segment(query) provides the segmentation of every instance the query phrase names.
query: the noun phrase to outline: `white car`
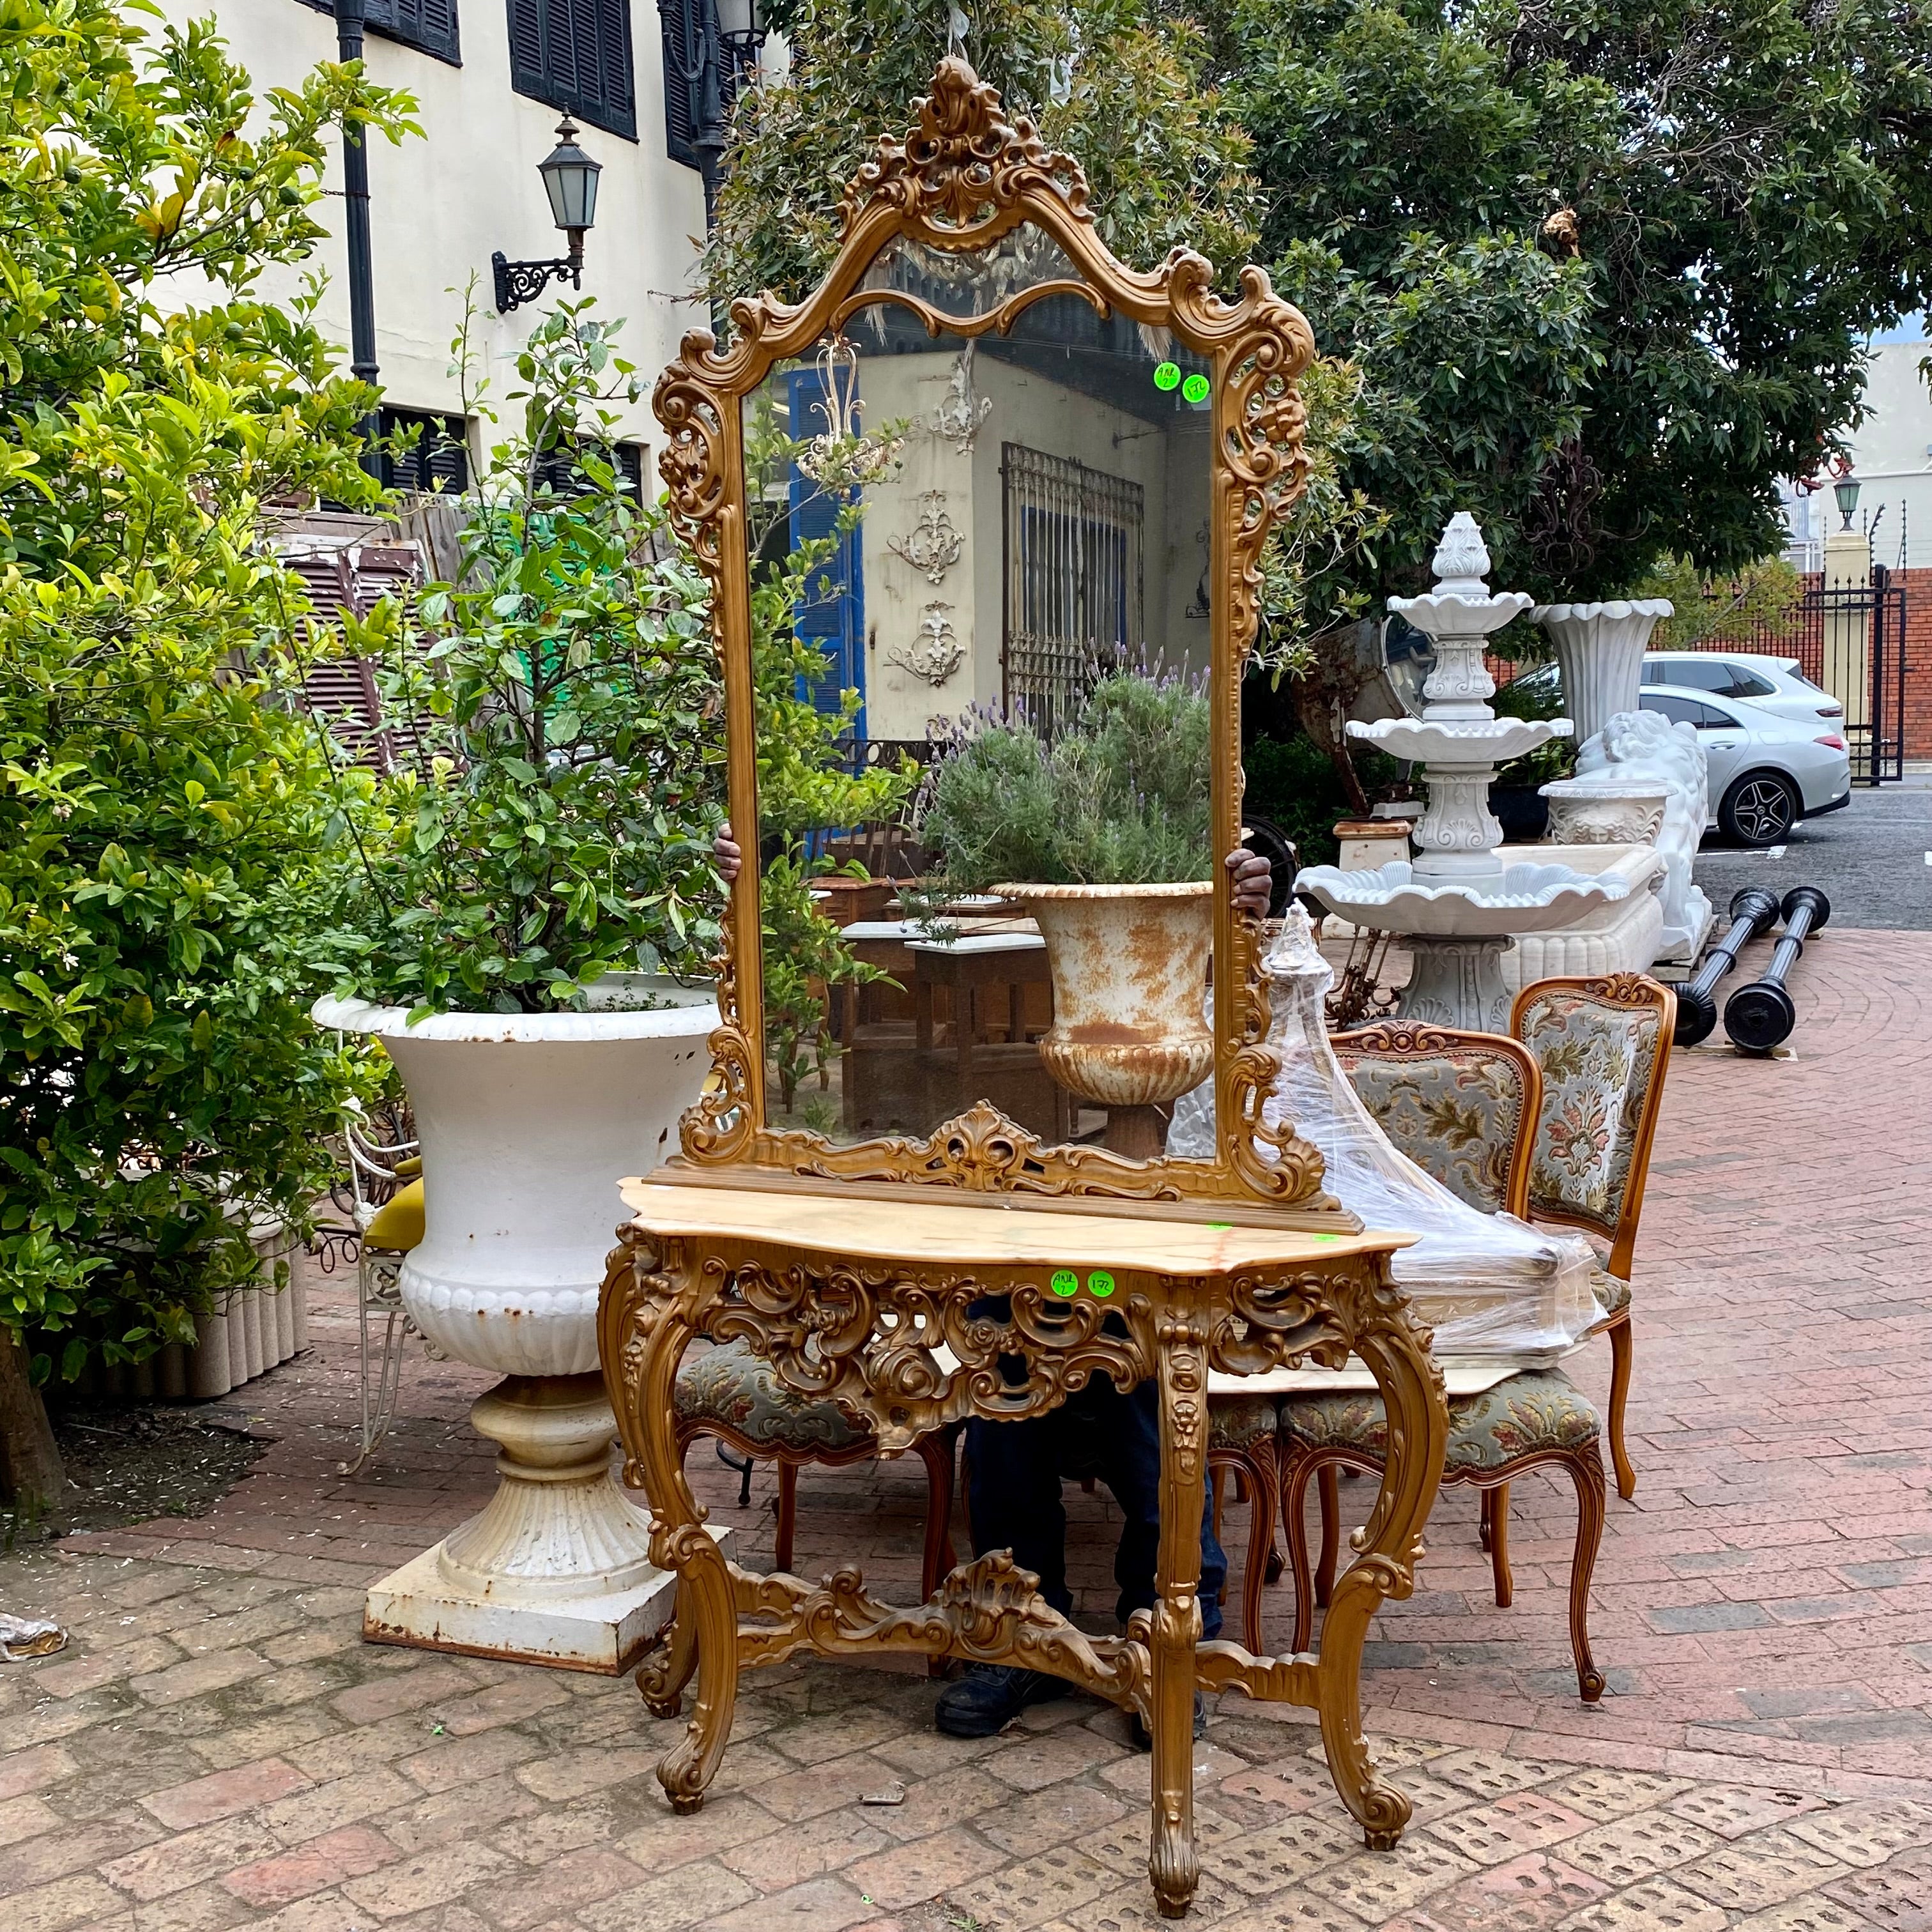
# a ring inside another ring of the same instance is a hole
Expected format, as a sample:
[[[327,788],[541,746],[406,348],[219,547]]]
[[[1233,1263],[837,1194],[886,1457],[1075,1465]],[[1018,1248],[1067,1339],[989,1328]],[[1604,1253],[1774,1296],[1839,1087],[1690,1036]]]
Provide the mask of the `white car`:
[[[1797,658],[1744,652],[1652,652],[1643,660],[1641,682],[1645,687],[1669,686],[1720,700],[1745,700],[1766,711],[1808,724],[1815,716],[1838,722],[1822,728],[1826,731],[1842,728],[1842,703],[1803,675]]]
[[[1661,653],[1646,658],[1640,706],[1693,726],[1708,760],[1708,791],[1714,822],[1728,838],[1741,844],[1761,848],[1780,843],[1800,820],[1844,808],[1850,800],[1850,762],[1844,734],[1842,706],[1798,675],[1795,660]],[[1744,673],[1721,695],[1706,682],[1706,662],[1721,673],[1735,670]],[[1678,675],[1691,658],[1696,680]],[[1771,670],[1784,674],[1774,685]]]

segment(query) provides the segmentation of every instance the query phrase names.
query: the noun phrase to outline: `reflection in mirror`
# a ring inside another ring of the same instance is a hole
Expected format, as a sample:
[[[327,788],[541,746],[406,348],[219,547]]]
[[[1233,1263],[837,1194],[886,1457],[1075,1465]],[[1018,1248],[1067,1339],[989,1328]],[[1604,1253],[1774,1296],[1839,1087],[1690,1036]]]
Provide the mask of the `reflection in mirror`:
[[[1001,332],[970,338],[926,325],[913,305],[876,294],[806,356],[779,367],[744,406],[757,692],[768,1125],[850,1141],[926,1134],[983,1101],[1050,1144],[1088,1141],[1143,1158],[1162,1151],[1170,1103],[1212,1066],[1208,989],[1214,878],[1208,850],[1210,379],[1204,362],[1166,334],[1100,312],[1085,296],[1043,291]],[[895,245],[881,258],[879,284],[962,317],[1063,272],[1057,248],[1006,238],[991,261]]]

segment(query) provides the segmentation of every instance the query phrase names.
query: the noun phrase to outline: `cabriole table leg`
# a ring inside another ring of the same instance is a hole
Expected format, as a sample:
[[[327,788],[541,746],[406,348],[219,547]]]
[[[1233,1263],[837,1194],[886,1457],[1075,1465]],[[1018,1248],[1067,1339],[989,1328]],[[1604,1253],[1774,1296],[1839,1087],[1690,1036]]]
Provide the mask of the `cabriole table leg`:
[[[1161,1527],[1156,1568],[1156,1600],[1151,1619],[1150,1713],[1153,1795],[1149,1869],[1160,1913],[1175,1919],[1186,1914],[1197,1886],[1199,1867],[1193,1829],[1192,1752],[1196,1652],[1204,1622],[1198,1600],[1207,1436],[1205,1331],[1186,1316],[1163,1313],[1156,1317],[1158,1337],[1154,1346],[1161,1412]]]

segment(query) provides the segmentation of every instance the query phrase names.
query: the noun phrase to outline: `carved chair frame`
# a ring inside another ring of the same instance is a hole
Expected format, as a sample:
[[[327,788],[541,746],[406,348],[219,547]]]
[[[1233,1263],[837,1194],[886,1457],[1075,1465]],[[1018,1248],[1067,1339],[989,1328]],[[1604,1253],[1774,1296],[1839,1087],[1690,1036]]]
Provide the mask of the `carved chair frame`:
[[[1572,1226],[1610,1242],[1605,1271],[1623,1282],[1629,1282],[1675,1028],[1678,998],[1673,989],[1640,973],[1620,973],[1606,976],[1575,976],[1540,981],[1521,989],[1513,1002],[1510,1022],[1510,1034],[1520,1039],[1526,1013],[1552,987],[1579,990],[1612,1006],[1636,1011],[1652,1009],[1658,1013],[1659,1044],[1634,1138],[1624,1194],[1614,1228],[1532,1203],[1522,1212],[1545,1222]],[[1626,1447],[1626,1412],[1634,1367],[1630,1302],[1595,1324],[1589,1333],[1607,1334],[1612,1352],[1612,1373],[1606,1424],[1618,1492],[1624,1501],[1634,1498],[1636,1477]]]
[[[1558,1466],[1570,1475],[1576,1491],[1579,1514],[1570,1569],[1568,1606],[1570,1634],[1580,1700],[1593,1705],[1600,1700],[1607,1682],[1594,1660],[1588,1634],[1589,1595],[1606,1515],[1606,1485],[1600,1442],[1594,1441],[1582,1448],[1532,1450],[1493,1469],[1444,1468],[1441,1487],[1473,1487],[1481,1493],[1481,1541],[1490,1556],[1496,1605],[1508,1609],[1513,1600],[1513,1582],[1507,1550],[1510,1486],[1515,1478],[1537,1466]],[[1338,1470],[1348,1467],[1371,1475],[1383,1473],[1384,1458],[1340,1445],[1307,1446],[1283,1431],[1278,1444],[1281,1505],[1295,1598],[1294,1649],[1304,1650],[1312,1640],[1313,1610],[1331,1606],[1338,1585],[1335,1574],[1340,1546]],[[1322,1540],[1318,1562],[1310,1568],[1304,1502],[1309,1480],[1318,1474]]]
[[[884,301],[910,310],[934,335],[1004,334],[1032,303],[1066,294],[1173,334],[1213,369],[1210,505],[1212,834],[1217,855],[1240,843],[1240,685],[1255,634],[1264,542],[1306,484],[1305,410],[1296,382],[1314,354],[1309,325],[1254,266],[1242,269],[1235,301],[1215,294],[1210,264],[1183,248],[1150,274],[1124,266],[1100,241],[1079,165],[1046,147],[1030,120],[1006,118],[997,92],[959,58],[947,58],[907,136],[884,139],[847,188],[840,250],[820,286],[796,304],[767,292],[731,303],[732,341],[720,349],[708,330],[692,331],[655,388],[654,409],[668,435],[660,463],[671,519],[712,586],[712,627],[726,688],[729,811],[734,826],[758,824],[742,404],[782,360],[801,356],[864,307]],[[1082,1197],[1264,1205],[1328,1228],[1358,1226],[1322,1192],[1320,1155],[1289,1127],[1267,1127],[1261,1112],[1279,1066],[1266,1042],[1268,1010],[1257,924],[1216,894],[1214,935],[1214,1018],[1218,1144],[1214,1160],[1134,1160],[1088,1145],[1046,1147],[988,1106],[919,1141],[890,1136],[841,1148],[816,1133],[766,1126],[759,880],[747,865],[734,888],[717,977],[722,1024],[711,1036],[712,1076],[681,1126],[682,1163],[751,1185],[756,1170],[802,1180],[932,1186],[1025,1193],[1069,1204]],[[986,247],[1026,223],[1056,242],[1078,272],[1019,289],[985,313],[956,316],[904,292],[862,288],[866,268],[897,238],[956,255]]]

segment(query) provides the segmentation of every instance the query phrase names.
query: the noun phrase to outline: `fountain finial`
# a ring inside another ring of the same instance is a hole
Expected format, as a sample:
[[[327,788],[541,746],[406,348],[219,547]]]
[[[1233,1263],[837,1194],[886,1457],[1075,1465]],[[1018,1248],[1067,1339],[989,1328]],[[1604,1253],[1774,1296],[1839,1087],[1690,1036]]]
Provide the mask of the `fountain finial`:
[[[1436,580],[1436,595],[1484,600],[1490,596],[1486,579],[1492,565],[1479,526],[1470,512],[1458,512],[1448,522],[1432,559],[1432,571]]]

